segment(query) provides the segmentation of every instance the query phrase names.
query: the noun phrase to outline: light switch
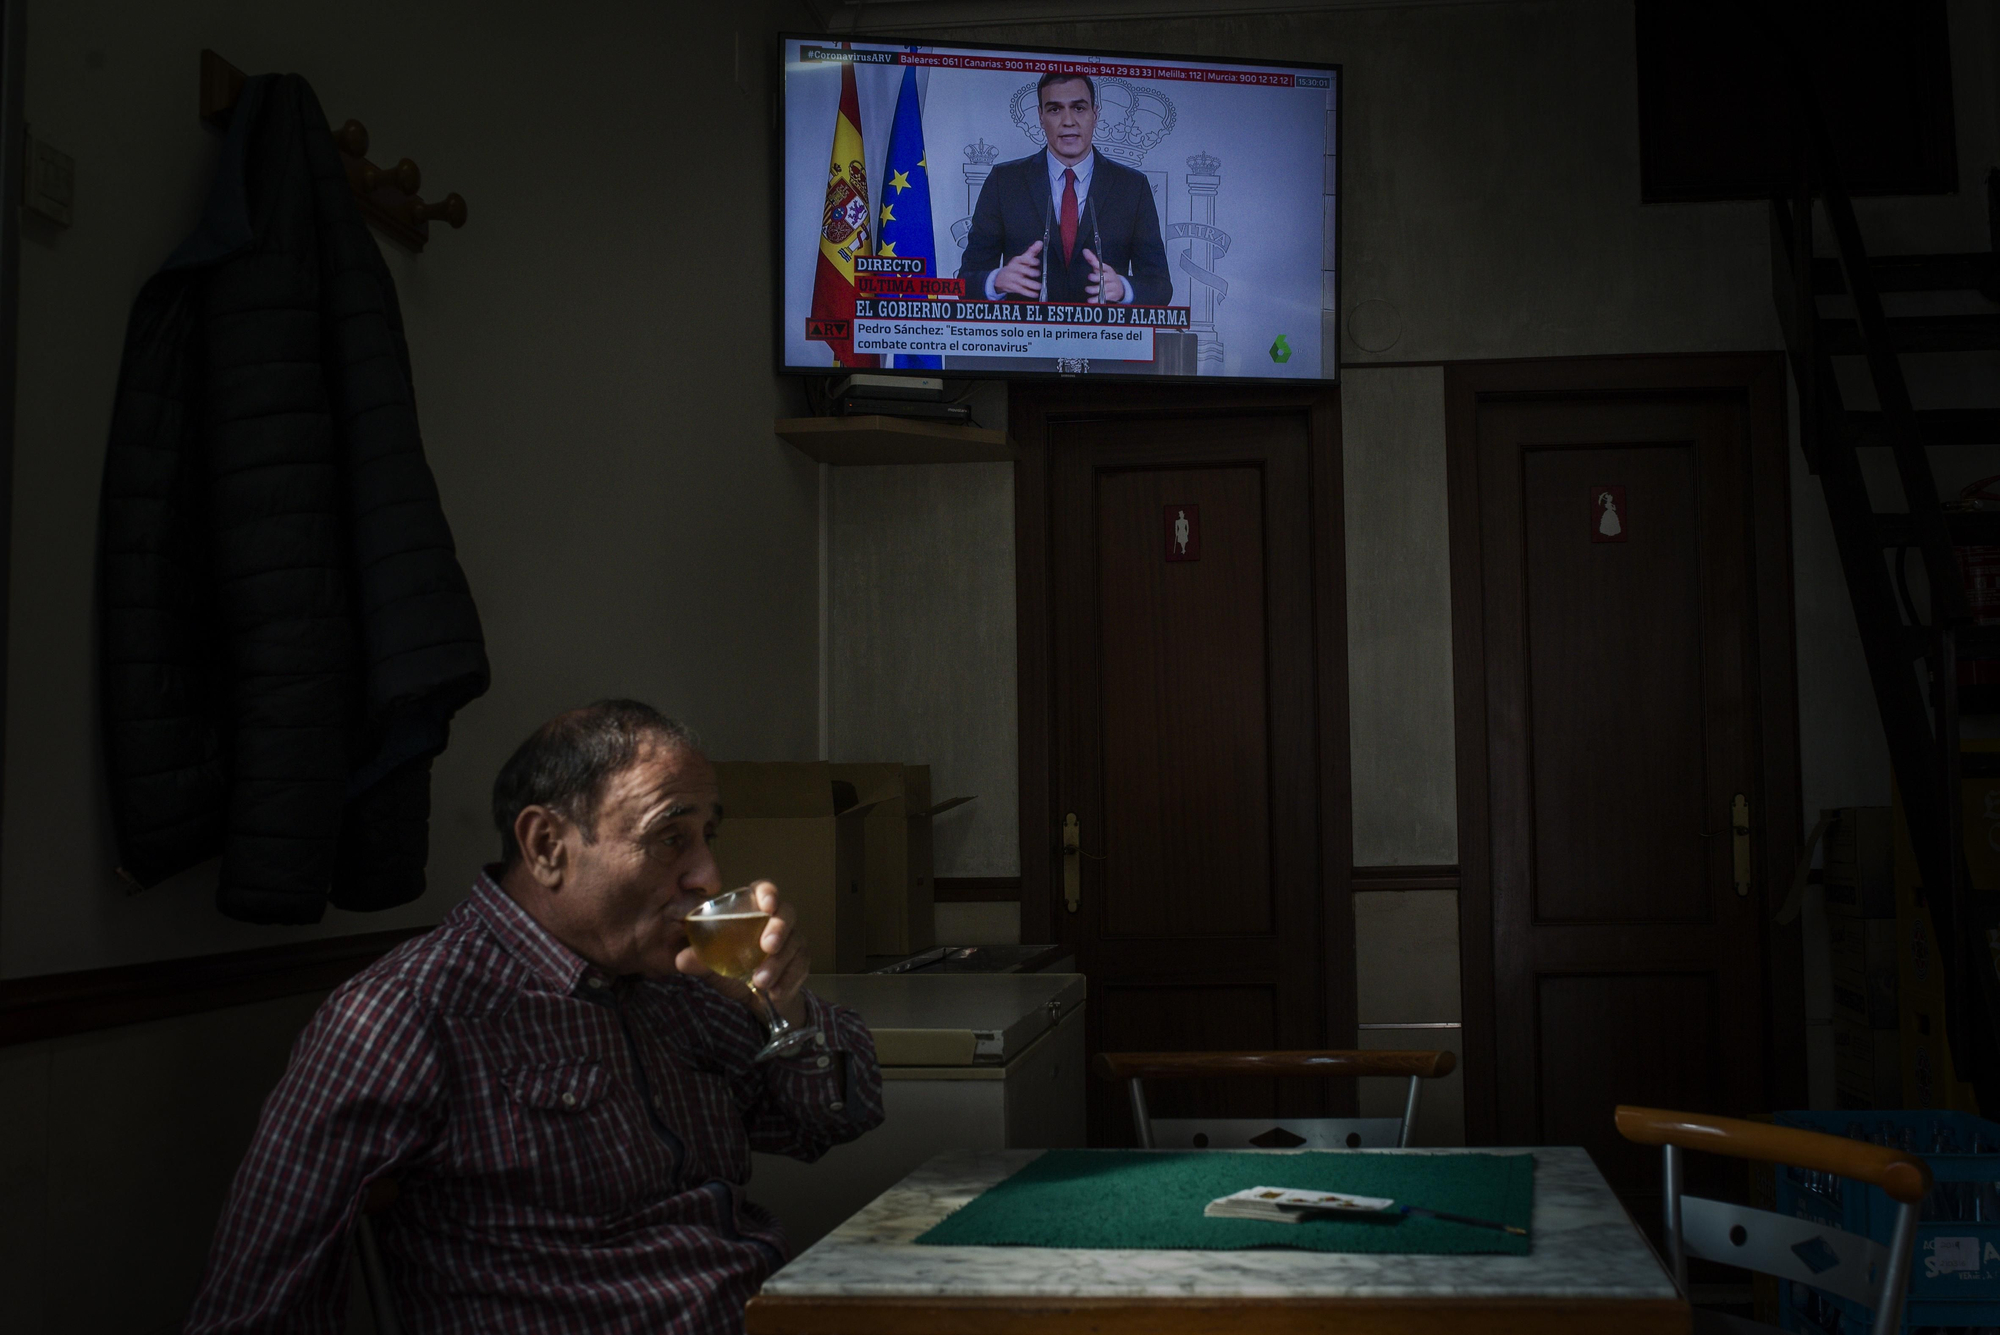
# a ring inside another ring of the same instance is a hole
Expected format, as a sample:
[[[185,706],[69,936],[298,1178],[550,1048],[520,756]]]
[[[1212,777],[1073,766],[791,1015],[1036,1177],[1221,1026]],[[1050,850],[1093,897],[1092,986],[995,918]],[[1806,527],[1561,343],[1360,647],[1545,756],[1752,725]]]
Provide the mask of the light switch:
[[[23,203],[25,207],[65,227],[71,223],[74,194],[74,159],[28,133],[26,146]]]

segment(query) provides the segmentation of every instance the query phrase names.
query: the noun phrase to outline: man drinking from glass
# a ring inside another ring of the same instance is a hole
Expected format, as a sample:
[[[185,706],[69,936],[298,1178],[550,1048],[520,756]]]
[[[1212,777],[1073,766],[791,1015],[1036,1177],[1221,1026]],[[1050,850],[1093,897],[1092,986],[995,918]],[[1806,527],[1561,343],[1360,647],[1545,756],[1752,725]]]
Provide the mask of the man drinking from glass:
[[[425,1332],[740,1331],[744,1304],[787,1256],[778,1222],[743,1196],[752,1149],[810,1160],[882,1122],[881,1076],[861,1019],[806,992],[809,958],[792,909],[768,881],[753,887],[764,957],[745,981],[712,974],[689,945],[684,917],[723,889],[709,846],[722,816],[715,772],[685,728],[639,702],[612,700],[567,712],[539,728],[501,769],[492,801],[503,853],[436,929],[392,952],[333,993],[311,1021],[268,1103],[224,1210],[189,1332],[338,1332],[346,1282],[346,1243],[367,1189],[393,1178],[400,1194],[375,1223],[404,1325]],[[770,1035],[763,1000],[795,1030],[818,1030],[809,1041],[760,1061]]]

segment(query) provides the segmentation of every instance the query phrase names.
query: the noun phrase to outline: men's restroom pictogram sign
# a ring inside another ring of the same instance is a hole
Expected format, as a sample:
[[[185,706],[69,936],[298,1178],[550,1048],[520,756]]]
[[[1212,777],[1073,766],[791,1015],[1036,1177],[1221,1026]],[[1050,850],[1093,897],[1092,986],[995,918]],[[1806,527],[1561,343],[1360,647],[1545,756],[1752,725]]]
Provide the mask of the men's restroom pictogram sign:
[[[1198,561],[1200,556],[1200,531],[1199,506],[1190,504],[1170,504],[1163,508],[1166,560],[1170,562]]]

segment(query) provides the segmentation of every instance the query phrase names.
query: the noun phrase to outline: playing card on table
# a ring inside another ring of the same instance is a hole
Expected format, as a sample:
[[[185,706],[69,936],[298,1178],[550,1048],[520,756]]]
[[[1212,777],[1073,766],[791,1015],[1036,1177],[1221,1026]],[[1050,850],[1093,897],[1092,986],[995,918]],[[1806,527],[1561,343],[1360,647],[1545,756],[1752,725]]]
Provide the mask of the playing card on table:
[[[1357,1196],[1344,1193],[1260,1186],[1243,1190],[1210,1202],[1203,1212],[1208,1217],[1253,1219],[1266,1221],[1295,1223],[1318,1214],[1330,1212],[1377,1213],[1391,1209],[1395,1205],[1392,1199]]]

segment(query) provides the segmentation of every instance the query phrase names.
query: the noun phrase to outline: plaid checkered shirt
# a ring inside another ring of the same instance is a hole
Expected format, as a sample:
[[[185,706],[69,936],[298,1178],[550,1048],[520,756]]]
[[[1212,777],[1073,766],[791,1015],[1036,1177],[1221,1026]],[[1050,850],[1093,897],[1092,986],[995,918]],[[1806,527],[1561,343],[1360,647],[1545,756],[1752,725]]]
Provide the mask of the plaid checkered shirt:
[[[332,994],[300,1038],[229,1193],[188,1332],[340,1332],[350,1231],[369,1184],[393,1177],[402,1189],[396,1203],[374,1219],[403,1326],[409,1333],[740,1332],[744,1305],[787,1254],[778,1221],[744,1197],[753,1149],[810,1160],[882,1122],[881,1081],[869,1033],[857,1015],[805,994],[806,1013],[825,1038],[802,1055],[755,1063],[763,1028],[745,1008],[695,978],[613,979],[560,944],[495,884],[490,869],[436,929],[390,953]]]

